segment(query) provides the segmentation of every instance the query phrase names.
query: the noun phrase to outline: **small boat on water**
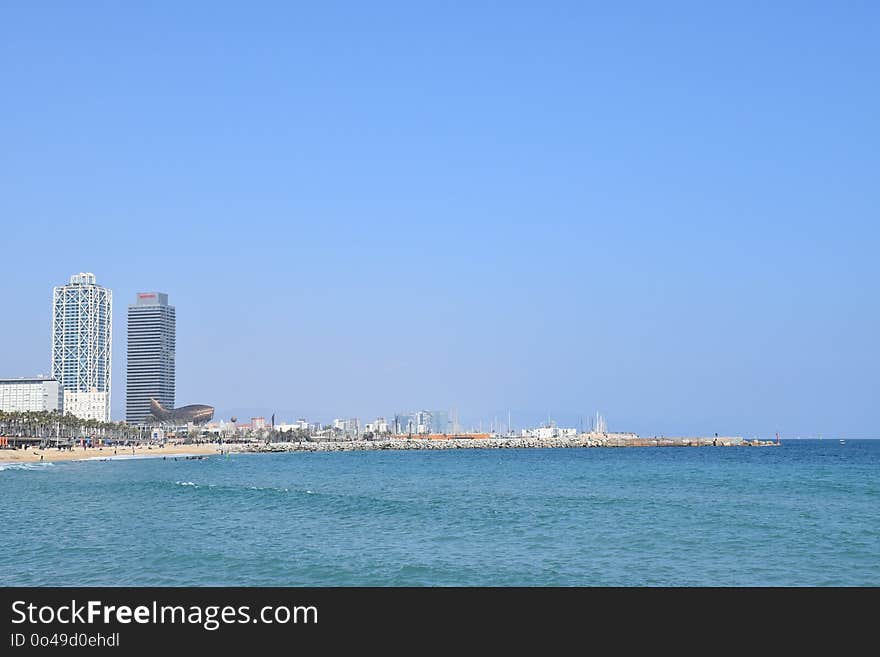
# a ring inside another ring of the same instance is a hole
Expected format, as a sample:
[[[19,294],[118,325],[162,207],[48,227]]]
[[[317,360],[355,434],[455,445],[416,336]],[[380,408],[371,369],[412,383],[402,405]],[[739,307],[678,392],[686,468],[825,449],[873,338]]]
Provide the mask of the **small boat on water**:
[[[844,440],[846,439],[839,439],[839,443],[842,445],[844,445],[846,441]]]

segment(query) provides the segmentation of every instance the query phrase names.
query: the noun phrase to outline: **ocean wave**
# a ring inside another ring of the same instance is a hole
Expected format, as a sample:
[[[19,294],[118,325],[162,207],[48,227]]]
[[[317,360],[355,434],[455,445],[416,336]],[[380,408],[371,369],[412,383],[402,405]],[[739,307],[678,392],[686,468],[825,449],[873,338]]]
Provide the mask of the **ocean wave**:
[[[11,462],[0,462],[0,471],[11,470],[33,470],[38,471],[54,467],[55,464],[51,462],[35,462],[33,463],[29,462],[25,463]]]
[[[114,461],[137,460],[157,459],[174,460],[198,456],[198,454],[190,454],[186,453],[174,454],[159,454],[138,454],[134,455],[130,454],[112,455],[90,457],[86,459],[79,459],[83,461]]]
[[[245,486],[245,488],[249,490],[266,491],[281,492],[286,493],[290,492],[288,488],[274,487]]]
[[[199,489],[203,488],[208,489],[214,489],[232,492],[253,491],[267,492],[286,493],[291,492],[289,488],[281,487],[241,485],[228,485],[206,484],[200,484],[189,481],[175,481],[175,485]],[[312,491],[306,491],[308,494]]]
[[[198,488],[217,488],[216,484],[199,484],[194,482],[188,481],[175,481],[175,485],[187,487]]]

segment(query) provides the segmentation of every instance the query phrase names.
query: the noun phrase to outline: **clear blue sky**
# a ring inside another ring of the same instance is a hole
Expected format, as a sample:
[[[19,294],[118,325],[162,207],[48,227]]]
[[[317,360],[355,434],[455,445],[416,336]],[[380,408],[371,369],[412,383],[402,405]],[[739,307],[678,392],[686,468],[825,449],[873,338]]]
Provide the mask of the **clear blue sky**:
[[[58,3],[5,1],[0,8],[0,190],[3,377],[49,370],[51,288],[77,271],[92,271],[115,293],[114,416],[124,411],[125,310],[139,290],[167,291],[178,312],[178,403],[213,403],[221,414],[277,411],[279,418],[389,415],[396,410],[457,407],[464,421],[503,415],[510,407],[517,425],[551,415],[567,422],[601,409],[612,429],[666,434],[709,433],[872,436],[878,434],[880,183],[880,6],[872,2],[595,3],[582,2]]]

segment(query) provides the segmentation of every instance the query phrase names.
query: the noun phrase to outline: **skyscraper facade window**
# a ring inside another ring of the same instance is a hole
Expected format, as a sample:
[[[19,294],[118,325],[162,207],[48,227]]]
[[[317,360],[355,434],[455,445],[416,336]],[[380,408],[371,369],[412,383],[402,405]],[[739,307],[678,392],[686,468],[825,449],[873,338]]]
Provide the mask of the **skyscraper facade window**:
[[[91,273],[80,273],[71,276],[69,284],[55,287],[53,291],[52,346],[52,374],[62,391],[63,410],[78,417],[110,422],[111,365],[112,345],[112,291],[96,284],[96,276]]]
[[[142,424],[151,411],[150,399],[156,399],[164,408],[173,409],[175,404],[175,370],[176,324],[175,307],[168,304],[168,294],[154,292],[144,292],[137,295],[136,303],[128,307],[126,386],[126,421],[130,424]]]

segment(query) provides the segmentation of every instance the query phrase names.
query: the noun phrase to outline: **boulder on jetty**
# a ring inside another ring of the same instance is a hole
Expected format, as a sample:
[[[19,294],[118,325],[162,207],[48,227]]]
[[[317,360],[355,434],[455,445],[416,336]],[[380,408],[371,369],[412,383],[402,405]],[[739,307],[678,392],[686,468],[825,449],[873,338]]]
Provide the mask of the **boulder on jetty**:
[[[526,437],[453,438],[432,440],[408,437],[373,440],[316,441],[226,444],[226,448],[232,452],[264,453],[281,452],[327,452],[395,450],[486,449],[526,449],[613,447],[725,446],[760,446],[773,445],[772,441],[745,440],[741,437],[641,437],[635,434],[586,433],[575,436],[543,439]]]

